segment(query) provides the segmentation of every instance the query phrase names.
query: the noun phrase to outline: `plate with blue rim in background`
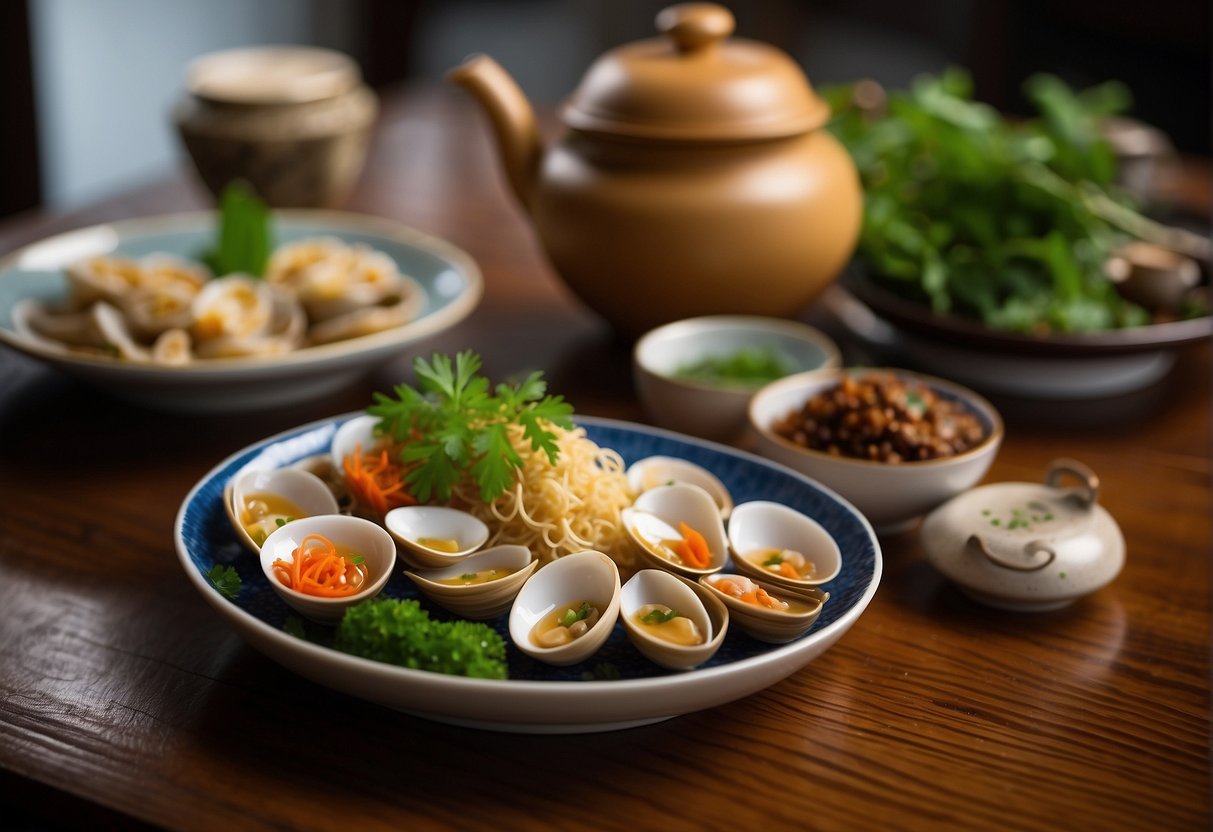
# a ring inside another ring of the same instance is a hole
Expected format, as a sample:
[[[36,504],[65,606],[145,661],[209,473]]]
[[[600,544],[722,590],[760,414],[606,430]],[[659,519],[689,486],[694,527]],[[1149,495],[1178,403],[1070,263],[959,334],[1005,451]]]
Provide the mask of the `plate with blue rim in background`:
[[[74,230],[25,246],[0,259],[0,342],[122,398],[162,409],[195,412],[247,411],[317,399],[359,379],[407,350],[410,344],[444,331],[466,317],[479,302],[483,289],[479,267],[468,254],[444,240],[390,220],[348,212],[276,208],[272,215],[274,242],[279,245],[307,238],[331,237],[349,244],[364,244],[393,258],[401,272],[415,279],[426,295],[419,314],[409,322],[382,331],[272,356],[197,360],[181,366],[167,366],[76,352],[23,332],[14,324],[13,306],[29,297],[49,303],[68,297],[64,266],[81,258],[115,253],[135,258],[162,252],[194,261],[214,243],[216,213],[200,212],[120,221]]]
[[[757,692],[795,673],[834,644],[859,618],[876,592],[882,570],[882,552],[870,524],[856,509],[829,489],[787,468],[735,449],[636,424],[588,417],[576,419],[595,443],[616,450],[627,464],[656,454],[682,458],[708,469],[721,479],[737,502],[769,500],[785,504],[815,519],[840,544],[843,569],[823,587],[831,595],[810,631],[782,646],[756,641],[733,626],[721,648],[710,661],[689,672],[667,671],[651,663],[632,647],[619,623],[605,646],[588,661],[569,667],[551,667],[528,659],[509,642],[505,616],[489,622],[507,641],[508,680],[467,678],[385,664],[346,654],[283,630],[292,614],[268,583],[255,557],[238,541],[225,509],[224,488],[246,466],[277,468],[326,452],[339,425],[356,413],[292,429],[237,452],[208,472],[185,497],[175,524],[176,547],[184,571],[199,592],[252,646],[282,665],[322,685],[408,713],[448,723],[521,733],[568,733],[612,730],[641,725],[724,704]],[[234,566],[243,581],[234,601],[223,596],[205,576],[217,564]],[[437,619],[451,616],[428,603],[398,569],[384,589],[385,597],[416,598]]]

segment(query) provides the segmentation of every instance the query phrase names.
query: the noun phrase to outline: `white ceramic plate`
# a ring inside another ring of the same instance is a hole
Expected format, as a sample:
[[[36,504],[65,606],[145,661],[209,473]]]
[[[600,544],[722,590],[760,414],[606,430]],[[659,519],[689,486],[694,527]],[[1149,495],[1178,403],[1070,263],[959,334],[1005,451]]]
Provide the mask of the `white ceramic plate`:
[[[67,286],[62,267],[81,257],[117,252],[136,257],[160,251],[195,260],[214,241],[216,214],[207,212],[117,222],[64,233],[17,250],[0,261],[0,341],[123,398],[166,409],[199,412],[237,411],[279,406],[320,397],[351,382],[404,351],[411,344],[454,325],[474,309],[483,291],[479,268],[467,254],[447,242],[385,219],[340,212],[277,209],[273,215],[275,244],[308,237],[333,236],[352,243],[361,242],[390,255],[402,271],[418,281],[427,295],[420,316],[407,324],[378,333],[269,358],[245,358],[198,361],[182,367],[159,367],[76,353],[23,335],[15,329],[11,313],[15,303],[30,296],[49,301],[66,296]]]
[[[810,632],[791,643],[777,646],[759,642],[731,627],[718,654],[700,668],[682,673],[663,670],[639,655],[619,624],[603,649],[587,662],[562,669],[541,665],[509,645],[509,680],[475,679],[408,669],[358,658],[288,634],[282,629],[290,612],[268,585],[255,558],[236,539],[223,505],[224,486],[247,466],[278,467],[326,451],[338,426],[350,416],[293,429],[232,455],[206,474],[187,495],[176,520],[175,535],[179,558],[189,579],[223,619],[260,651],[290,669],[321,684],[396,709],[445,722],[499,730],[534,733],[567,733],[611,730],[645,724],[718,705],[750,695],[796,672],[835,643],[859,618],[877,589],[882,569],[881,549],[869,524],[850,504],[806,477],[752,455],[667,432],[621,422],[580,418],[592,440],[619,451],[626,462],[657,454],[685,458],[715,473],[739,502],[767,499],[788,505],[816,519],[839,543],[844,563],[838,576],[822,587],[832,595]],[[244,584],[234,602],[219,594],[204,575],[217,563],[234,565]],[[398,572],[384,591],[389,597],[420,597],[415,587]],[[504,635],[507,615],[489,623]]]

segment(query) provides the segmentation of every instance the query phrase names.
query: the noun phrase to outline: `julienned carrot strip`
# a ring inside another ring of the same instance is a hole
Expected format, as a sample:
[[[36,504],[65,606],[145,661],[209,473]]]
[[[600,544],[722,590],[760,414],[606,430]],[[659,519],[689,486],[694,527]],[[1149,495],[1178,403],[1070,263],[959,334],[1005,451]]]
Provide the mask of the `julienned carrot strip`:
[[[778,567],[778,573],[790,579],[797,580],[801,578],[801,576],[793,564],[788,561],[782,561]]]
[[[272,566],[278,579],[288,587],[305,594],[321,597],[341,597],[355,593],[360,589],[363,575],[355,564],[339,553],[335,545],[324,536],[317,534],[306,535],[292,553],[291,562],[280,559],[275,560]]]
[[[358,501],[369,507],[381,516],[385,515],[390,509],[402,506],[415,505],[417,501],[404,488],[404,469],[391,461],[389,452],[385,447],[377,454],[363,455],[360,444],[355,446],[354,453],[344,458],[342,464],[348,485]]]
[[[679,531],[683,539],[679,542],[678,553],[683,562],[689,566],[696,568],[703,568],[709,566],[711,561],[711,552],[703,535],[680,520]]]

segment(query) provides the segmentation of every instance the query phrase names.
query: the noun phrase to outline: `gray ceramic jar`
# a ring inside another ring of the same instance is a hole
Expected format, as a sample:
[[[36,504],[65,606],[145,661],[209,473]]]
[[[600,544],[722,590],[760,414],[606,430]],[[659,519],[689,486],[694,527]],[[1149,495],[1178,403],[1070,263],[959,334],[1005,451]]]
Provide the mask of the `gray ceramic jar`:
[[[174,124],[206,187],[217,196],[232,179],[246,179],[261,197],[274,207],[337,207],[347,199],[362,169],[378,108],[377,96],[363,83],[358,65],[344,54],[329,49],[289,46],[265,46],[211,53],[195,60],[188,67],[185,93],[173,112]]]

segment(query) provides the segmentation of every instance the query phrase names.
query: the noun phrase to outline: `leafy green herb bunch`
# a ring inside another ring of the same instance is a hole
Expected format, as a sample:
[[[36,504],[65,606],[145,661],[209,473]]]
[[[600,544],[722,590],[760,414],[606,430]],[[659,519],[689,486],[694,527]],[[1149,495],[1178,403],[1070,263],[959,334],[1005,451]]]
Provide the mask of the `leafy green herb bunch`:
[[[951,69],[939,75],[919,77],[908,90],[888,92],[883,114],[857,105],[856,85],[824,90],[837,115],[829,127],[853,155],[865,189],[864,222],[858,252],[861,261],[881,282],[930,305],[935,312],[973,317],[994,328],[1031,332],[1100,330],[1148,323],[1147,311],[1122,299],[1102,270],[1113,249],[1152,226],[1114,185],[1117,161],[1100,128],[1105,117],[1127,110],[1132,100],[1126,87],[1113,81],[1077,93],[1056,77],[1040,74],[1026,80],[1024,91],[1038,112],[1031,118],[1013,121],[974,99],[971,77],[961,69]]]
[[[474,483],[482,500],[489,502],[502,494],[513,483],[523,461],[511,437],[511,428],[520,429],[521,436],[533,452],[543,452],[554,465],[560,452],[553,426],[572,429],[572,407],[560,396],[549,395],[541,372],[534,371],[518,384],[502,383],[491,389],[489,379],[479,373],[483,362],[473,350],[458,353],[454,358],[436,353],[428,360],[418,356],[413,362],[418,386],[403,384],[394,387],[394,397],[377,392],[369,413],[381,419],[377,428],[401,445],[400,458],[408,470],[405,481],[412,495],[422,502],[449,501],[456,486]]]

